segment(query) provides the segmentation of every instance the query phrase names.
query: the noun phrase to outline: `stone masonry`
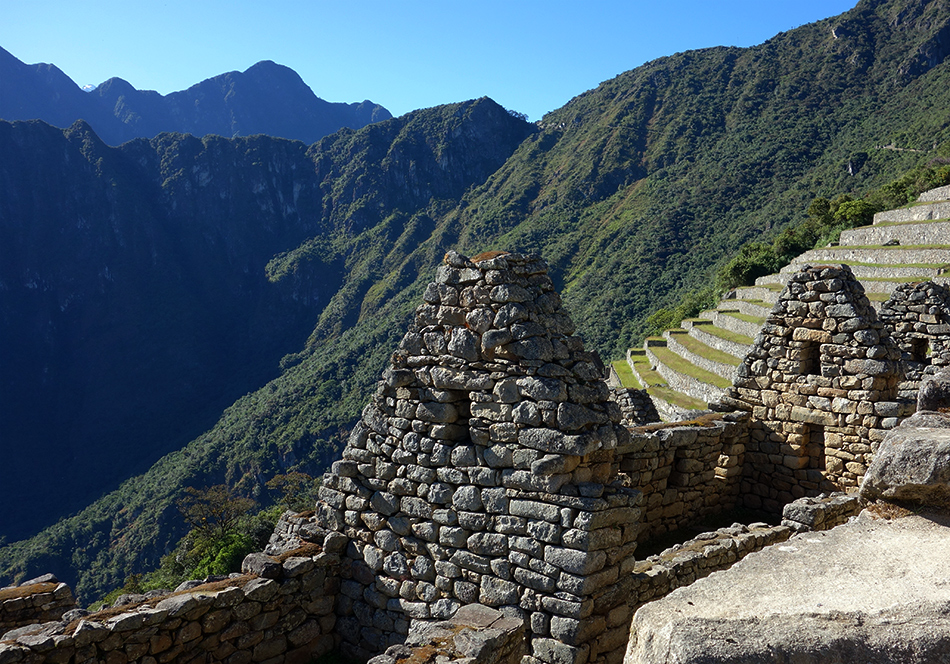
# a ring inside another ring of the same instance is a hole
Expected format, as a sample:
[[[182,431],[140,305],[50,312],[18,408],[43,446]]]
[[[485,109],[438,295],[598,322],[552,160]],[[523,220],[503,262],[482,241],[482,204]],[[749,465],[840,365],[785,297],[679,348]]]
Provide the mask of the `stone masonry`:
[[[627,427],[634,427],[661,421],[655,405],[646,390],[625,388],[611,388],[609,397],[619,405],[621,413],[621,423]]]
[[[921,381],[925,375],[932,374],[941,367],[950,366],[950,293],[945,286],[929,281],[901,284],[892,294],[880,311],[879,318],[899,347],[904,378],[899,387],[899,398],[907,400],[915,399]]]
[[[631,616],[626,597],[613,586],[633,568],[640,513],[640,493],[621,484],[615,449],[630,442],[593,355],[585,351],[540,259],[497,251],[470,259],[449,251],[414,318],[343,453],[324,478],[317,507],[317,523],[351,538],[352,578],[343,582],[337,611],[347,653],[365,658],[404,640],[412,626],[449,618],[464,604],[479,602],[527,623],[528,663],[570,664],[619,661]]]
[[[848,265],[807,266],[791,277],[749,354],[738,369],[735,383],[721,402],[727,406],[752,412],[741,492],[745,506],[776,511],[794,499],[824,491],[858,487],[875,447],[908,409],[896,400],[900,375],[900,350],[877,317]]]
[[[4,632],[38,622],[58,621],[66,612],[76,608],[76,602],[69,587],[65,583],[61,583],[51,574],[26,581],[18,585],[0,589],[0,635]]]

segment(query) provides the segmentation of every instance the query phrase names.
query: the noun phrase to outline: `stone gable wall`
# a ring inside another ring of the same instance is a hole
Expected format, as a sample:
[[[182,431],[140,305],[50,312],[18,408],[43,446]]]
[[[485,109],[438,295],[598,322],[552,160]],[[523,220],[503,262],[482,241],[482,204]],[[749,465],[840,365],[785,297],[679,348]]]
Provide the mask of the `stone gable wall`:
[[[925,376],[934,374],[939,368],[950,366],[950,293],[945,286],[929,281],[900,285],[891,295],[880,311],[879,318],[901,351],[901,364],[904,375],[899,387],[898,397],[903,400],[915,400],[921,381]]]
[[[425,298],[344,451],[323,480],[316,522],[351,539],[352,579],[343,583],[338,610],[347,652],[364,659],[404,640],[412,624],[450,618],[461,605],[479,601],[527,624],[529,660],[549,663],[619,660],[622,655],[603,650],[608,614],[626,601],[612,586],[632,569],[640,518],[639,493],[620,482],[618,449],[630,440],[594,355],[585,351],[540,260],[513,254],[495,254],[471,260],[450,252]]]
[[[897,425],[898,418],[907,414],[905,406],[897,402],[897,388],[900,377],[900,350],[880,321],[847,265],[805,267],[792,277],[766,321],[755,345],[738,369],[736,382],[722,400],[724,405],[749,411],[752,416],[741,492],[745,506],[777,512],[793,499],[826,491],[856,488],[865,472],[875,446],[883,439],[885,430]]]

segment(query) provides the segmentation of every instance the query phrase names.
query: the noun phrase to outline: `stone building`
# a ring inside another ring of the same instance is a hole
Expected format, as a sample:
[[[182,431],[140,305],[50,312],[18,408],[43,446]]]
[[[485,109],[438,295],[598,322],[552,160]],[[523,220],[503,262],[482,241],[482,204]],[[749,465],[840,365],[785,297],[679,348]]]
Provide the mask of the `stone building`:
[[[907,400],[914,400],[924,375],[935,373],[941,367],[950,366],[950,292],[944,285],[929,281],[898,285],[880,311],[879,318],[901,351],[901,363],[904,377],[899,387],[899,398]]]
[[[898,419],[914,406],[899,404],[897,390],[900,377],[900,350],[874,312],[862,288],[847,265],[807,266],[793,276],[769,315],[753,347],[738,369],[736,381],[722,401],[724,406],[752,412],[741,497],[745,506],[775,511],[796,498],[824,491],[856,487],[864,474],[875,446],[883,439],[884,431],[897,425]]]
[[[461,605],[480,601],[528,625],[529,662],[568,663],[620,660],[632,612],[618,579],[631,576],[640,518],[640,492],[621,485],[616,449],[630,442],[617,403],[611,400],[593,354],[586,352],[546,272],[546,265],[538,259],[498,252],[468,259],[451,251],[426,296],[344,451],[323,481],[316,515],[319,525],[350,537],[353,577],[342,585],[338,610],[340,631],[352,654],[364,657],[404,640],[411,624],[450,617]]]

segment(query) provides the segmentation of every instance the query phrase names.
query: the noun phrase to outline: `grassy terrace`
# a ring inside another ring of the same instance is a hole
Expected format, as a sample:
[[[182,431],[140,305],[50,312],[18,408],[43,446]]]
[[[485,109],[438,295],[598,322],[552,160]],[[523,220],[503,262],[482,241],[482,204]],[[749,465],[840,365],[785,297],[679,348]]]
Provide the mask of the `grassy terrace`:
[[[722,377],[695,366],[669,349],[663,346],[653,346],[649,349],[656,355],[657,360],[667,367],[681,374],[690,376],[702,382],[724,389],[731,385],[731,381]]]
[[[950,218],[941,218],[937,219],[919,220],[914,221],[914,220],[902,222],[884,222],[867,226],[859,227],[853,230],[859,230],[865,228],[877,228],[895,226],[900,226],[920,224],[943,223],[950,221]],[[922,203],[926,205],[931,203]]]
[[[740,360],[734,356],[711,347],[704,343],[694,338],[689,336],[687,330],[677,329],[675,330],[669,330],[675,341],[692,353],[699,356],[715,362],[732,366],[739,366]]]
[[[917,276],[913,276],[909,277],[894,277],[890,278],[886,277],[868,277],[859,279],[859,281],[878,282],[907,283],[914,283],[928,280]]]
[[[644,350],[642,349],[635,349],[630,352],[637,372],[644,386],[648,388],[659,385],[666,386],[666,381],[660,374],[653,370]]]
[[[706,403],[675,391],[667,386],[654,386],[647,390],[649,394],[677,407],[688,410],[706,410],[708,406]]]
[[[835,246],[827,246],[819,249],[844,249],[848,250],[857,249],[894,251],[901,250],[928,249],[936,249],[941,250],[950,249],[950,245],[944,244],[926,244],[908,245],[902,244],[893,246],[877,245],[857,245]]]
[[[724,340],[743,345],[750,346],[755,342],[752,337],[716,327],[711,321],[704,319],[692,319],[693,326],[698,328],[705,332],[718,337]]]
[[[727,310],[721,310],[720,313],[733,317],[740,320],[760,326],[764,324],[767,319],[764,317],[759,317],[743,314],[737,311]]]
[[[643,389],[640,383],[637,379],[629,365],[625,360],[617,360],[612,363],[612,365],[617,374],[620,379],[622,386],[629,389]]]

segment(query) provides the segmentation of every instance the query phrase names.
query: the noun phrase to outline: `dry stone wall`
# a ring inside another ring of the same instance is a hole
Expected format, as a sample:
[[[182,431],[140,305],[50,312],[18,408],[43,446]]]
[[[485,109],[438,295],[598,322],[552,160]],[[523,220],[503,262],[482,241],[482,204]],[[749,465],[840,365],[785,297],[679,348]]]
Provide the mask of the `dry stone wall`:
[[[747,555],[773,544],[785,541],[793,534],[793,529],[785,525],[773,526],[763,523],[745,525],[737,523],[731,526],[702,534],[637,563],[632,579],[630,598],[634,611],[644,604],[665,596],[677,588],[685,586],[716,571],[727,569]]]
[[[731,510],[737,505],[748,430],[748,415],[743,413],[720,415],[707,415],[692,423],[641,427],[631,430],[630,445],[618,449],[620,468],[626,483],[643,493],[640,542],[698,523],[705,516]]]
[[[608,624],[630,622],[625,598],[613,586],[632,569],[640,515],[640,494],[619,482],[618,446],[628,447],[629,437],[594,356],[585,351],[540,259],[500,252],[469,259],[450,251],[425,297],[343,453],[324,479],[317,509],[317,523],[352,539],[353,578],[343,583],[338,611],[348,653],[360,656],[374,655],[405,639],[411,623],[449,618],[464,604],[479,602],[527,623],[528,661],[555,664],[620,661]]]
[[[655,405],[646,390],[642,390],[626,388],[611,388],[609,397],[618,404],[621,414],[621,423],[626,427],[634,427],[661,421]]]
[[[861,501],[857,493],[850,493],[837,492],[829,494],[821,494],[815,497],[803,497],[784,506],[782,517],[782,525],[790,528],[796,532],[802,532],[828,530],[847,522],[850,518],[858,515],[863,508]]]
[[[0,634],[21,627],[39,622],[58,621],[66,612],[76,608],[76,601],[68,585],[59,582],[51,573],[22,583],[18,585],[0,589]]]
[[[721,401],[725,406],[749,411],[752,416],[741,492],[745,506],[777,512],[793,499],[826,491],[856,488],[866,470],[875,446],[914,406],[897,402],[897,388],[900,377],[900,350],[877,317],[848,265],[806,266],[792,277],[767,319],[752,349],[738,369],[736,382]]]
[[[929,281],[900,285],[880,310],[879,318],[901,351],[901,363],[904,376],[899,386],[899,398],[903,400],[915,400],[921,381],[925,375],[932,375],[941,367],[950,366],[950,293],[945,286]]]
[[[255,559],[262,575],[250,575],[215,583],[66,621],[58,620],[24,627],[0,636],[0,663],[55,664],[98,662],[113,664],[182,664],[190,662],[240,664],[263,662],[270,664],[303,664],[337,647],[335,604],[341,583],[340,555],[310,548],[288,553],[278,559],[262,556]],[[330,549],[343,544],[341,536]]]
[[[520,664],[526,649],[524,622],[504,615],[498,610],[479,604],[471,604],[462,607],[451,619],[435,623],[410,634],[405,643],[392,646],[383,654],[370,659],[369,664],[423,664],[434,661],[441,664]]]

